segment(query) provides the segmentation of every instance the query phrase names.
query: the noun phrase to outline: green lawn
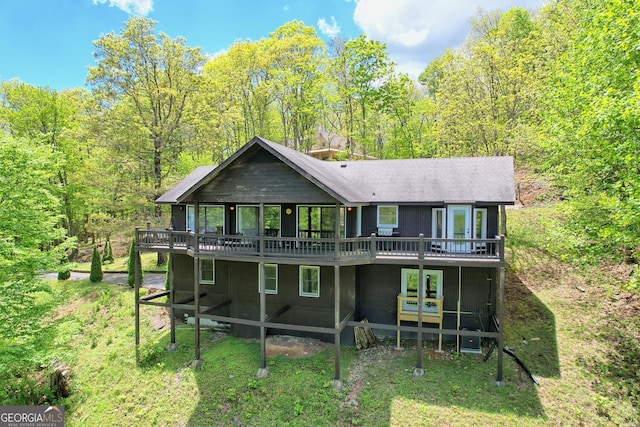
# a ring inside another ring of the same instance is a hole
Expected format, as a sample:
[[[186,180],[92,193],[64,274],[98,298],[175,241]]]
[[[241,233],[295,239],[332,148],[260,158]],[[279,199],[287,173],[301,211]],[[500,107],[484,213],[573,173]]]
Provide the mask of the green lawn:
[[[166,265],[157,266],[157,253],[141,253],[141,264],[144,271],[162,272],[166,271]],[[103,272],[124,272],[128,271],[128,260],[127,256],[122,258],[117,258],[111,263],[103,264],[102,266]],[[83,263],[77,263],[75,269],[79,271],[84,271],[89,272],[91,267],[91,262],[85,262]]]
[[[41,329],[11,346],[0,346],[0,405],[32,404],[46,394],[48,367],[54,357],[71,367],[71,396],[56,401],[65,405],[67,426],[183,425],[268,425],[332,426],[493,425],[499,426],[578,425],[640,425],[638,406],[640,391],[639,343],[640,320],[626,311],[638,308],[637,297],[620,292],[620,284],[599,268],[575,268],[561,263],[536,248],[536,233],[527,235],[520,229],[521,213],[513,213],[512,221],[515,245],[509,246],[511,268],[507,275],[506,345],[512,348],[541,382],[536,387],[509,357],[505,355],[504,387],[495,386],[496,351],[486,363],[480,355],[432,352],[437,343],[426,342],[423,377],[410,375],[416,362],[415,340],[406,342],[406,351],[392,351],[393,344],[363,353],[346,346],[342,351],[344,389],[338,393],[333,387],[333,350],[297,360],[283,356],[268,358],[269,378],[256,379],[260,356],[258,343],[207,330],[202,335],[202,370],[193,369],[193,329],[182,324],[177,331],[179,348],[170,354],[164,350],[170,339],[166,328],[154,329],[160,309],[142,306],[140,365],[135,363],[133,290],[127,287],[83,281],[52,282],[50,290],[39,292],[30,315]]]

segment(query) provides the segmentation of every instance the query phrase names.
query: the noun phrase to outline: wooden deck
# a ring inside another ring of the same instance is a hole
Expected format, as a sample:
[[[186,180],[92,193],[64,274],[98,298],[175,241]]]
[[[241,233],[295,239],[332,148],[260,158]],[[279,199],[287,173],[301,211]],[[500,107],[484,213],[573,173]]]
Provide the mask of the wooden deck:
[[[422,236],[414,237],[382,237],[332,238],[316,239],[283,237],[201,234],[185,231],[176,231],[169,229],[136,229],[136,248],[142,251],[164,251],[202,256],[215,256],[232,259],[248,259],[255,258],[312,260],[317,261],[367,263],[376,261],[394,263],[401,261],[417,260],[430,261],[447,264],[484,263],[504,265],[504,239],[500,237],[492,239],[434,239]]]

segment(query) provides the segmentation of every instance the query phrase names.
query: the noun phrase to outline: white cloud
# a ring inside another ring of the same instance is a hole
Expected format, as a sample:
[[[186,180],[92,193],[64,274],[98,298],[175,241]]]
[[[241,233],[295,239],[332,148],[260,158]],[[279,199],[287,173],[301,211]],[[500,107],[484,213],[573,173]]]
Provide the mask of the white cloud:
[[[96,5],[99,3],[104,4],[108,1],[110,7],[116,7],[129,14],[134,15],[141,16],[145,16],[153,10],[153,0],[92,0],[93,4]]]
[[[479,8],[488,11],[498,9],[507,10],[513,6],[532,7],[540,7],[546,0],[398,0],[392,2],[386,0],[357,0],[353,18],[355,22],[369,38],[386,44],[390,58],[397,63],[400,71],[406,72],[415,79],[431,60],[440,55],[446,49],[460,46],[467,36],[469,29],[469,19],[475,15]]]
[[[327,23],[327,22],[324,18],[320,18],[317,23],[318,29],[319,27],[320,32],[330,37],[336,37],[340,33],[341,29],[337,23],[335,17],[331,16],[331,24]]]
[[[283,11],[288,11],[290,8],[291,7],[287,4],[283,7]]]

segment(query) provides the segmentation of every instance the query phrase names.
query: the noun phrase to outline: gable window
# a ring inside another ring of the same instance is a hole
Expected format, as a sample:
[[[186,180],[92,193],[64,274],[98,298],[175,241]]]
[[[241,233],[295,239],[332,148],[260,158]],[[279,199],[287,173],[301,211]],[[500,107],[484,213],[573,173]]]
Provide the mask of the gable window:
[[[377,206],[377,226],[380,228],[398,228],[398,206],[392,205]]]
[[[299,268],[299,295],[305,297],[319,297],[320,283],[320,266],[307,266],[301,265]]]
[[[202,257],[199,261],[200,279],[200,284],[215,284],[215,264],[213,259],[202,259]]]
[[[265,294],[278,294],[278,264],[264,264],[265,280]],[[260,281],[261,281],[259,264],[258,269],[259,273],[258,276],[259,280],[258,285],[258,292],[260,292]]]

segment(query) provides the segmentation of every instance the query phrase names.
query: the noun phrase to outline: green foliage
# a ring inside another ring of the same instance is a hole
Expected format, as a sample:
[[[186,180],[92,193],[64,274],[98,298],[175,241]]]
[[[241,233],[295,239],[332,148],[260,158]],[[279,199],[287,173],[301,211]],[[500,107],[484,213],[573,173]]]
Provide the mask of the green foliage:
[[[135,243],[135,239],[132,239],[130,246],[128,258],[127,269],[128,273],[127,280],[127,284],[132,287],[135,285],[135,272],[136,258]],[[138,265],[140,265],[140,281],[142,282],[143,278],[143,274],[142,265],[139,252],[138,255]]]
[[[112,263],[114,260],[110,239],[107,238],[103,251],[102,258],[102,264],[105,264]]]
[[[67,280],[70,278],[71,274],[71,266],[68,259],[66,255],[60,260],[60,265],[58,270],[57,279],[61,281]]]
[[[162,190],[162,178],[173,165],[173,159],[179,155],[184,145],[180,137],[182,121],[190,98],[196,90],[198,83],[198,69],[204,64],[204,57],[200,49],[187,46],[183,38],[170,39],[165,33],[155,34],[155,20],[139,17],[128,19],[121,34],[108,33],[94,42],[96,49],[96,66],[90,67],[87,82],[93,87],[95,95],[105,103],[118,105],[127,115],[119,115],[117,125],[145,136],[135,148],[126,154],[135,158],[143,151],[149,158],[139,166],[147,167],[144,176],[152,181],[153,187],[152,199],[158,196]],[[161,212],[158,206],[154,212],[160,218]]]
[[[102,281],[103,277],[102,265],[99,253],[97,247],[94,246],[91,261],[91,266],[89,280],[93,283],[98,283]]]
[[[616,256],[630,263],[639,256],[636,252],[640,246],[640,158],[638,133],[640,88],[637,70],[640,35],[636,30],[640,22],[640,13],[634,1],[623,0],[614,2],[602,1],[559,2],[571,15],[577,17],[576,24],[566,39],[566,47],[553,65],[551,77],[546,94],[546,131],[549,136],[546,151],[548,167],[567,196],[567,221],[564,225],[566,235],[575,237],[581,244],[579,250],[595,260],[603,253]]]
[[[170,276],[171,278],[170,269],[172,264],[171,263],[171,254],[168,254],[167,258],[166,269],[167,270],[165,276],[164,286],[165,290],[170,290]]]
[[[429,64],[420,77],[434,103],[434,119],[433,132],[439,143],[438,152],[440,156],[498,155],[529,156],[537,151],[536,117],[538,108],[538,93],[542,67],[539,63],[542,51],[541,37],[535,22],[525,9],[513,8],[506,12],[492,12],[479,14],[472,21],[472,31],[462,50],[449,50]]]

